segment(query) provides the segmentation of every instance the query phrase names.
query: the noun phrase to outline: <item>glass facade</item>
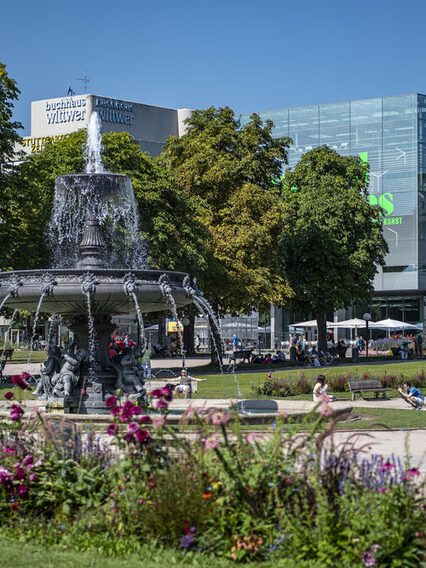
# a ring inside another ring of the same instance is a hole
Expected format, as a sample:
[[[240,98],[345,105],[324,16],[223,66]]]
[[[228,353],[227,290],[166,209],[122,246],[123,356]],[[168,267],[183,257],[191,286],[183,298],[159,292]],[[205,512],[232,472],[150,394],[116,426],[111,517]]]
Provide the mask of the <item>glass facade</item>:
[[[326,144],[343,155],[356,155],[370,164],[369,198],[371,203],[380,205],[384,209],[383,218],[384,235],[390,251],[386,259],[386,267],[377,274],[374,285],[376,293],[387,292],[415,291],[426,288],[426,249],[422,246],[426,233],[426,96],[417,94],[376,98],[339,103],[292,108],[259,113],[262,119],[270,119],[275,123],[275,136],[291,136],[293,143],[288,152],[289,167],[293,167],[304,153],[319,145]],[[248,120],[249,115],[242,115],[242,122]]]

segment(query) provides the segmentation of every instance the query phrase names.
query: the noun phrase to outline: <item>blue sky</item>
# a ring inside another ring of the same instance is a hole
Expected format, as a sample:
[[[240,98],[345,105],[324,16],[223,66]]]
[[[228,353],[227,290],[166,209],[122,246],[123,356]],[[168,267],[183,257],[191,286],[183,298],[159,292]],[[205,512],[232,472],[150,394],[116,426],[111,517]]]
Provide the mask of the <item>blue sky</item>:
[[[220,0],[208,2],[204,0],[166,0],[156,3],[139,0],[92,2],[77,0],[60,1],[23,1],[2,3],[0,15],[0,61],[6,64],[9,74],[17,80],[22,95],[15,105],[15,118],[25,125],[24,134],[30,134],[30,104],[32,100],[64,96],[70,83],[76,94],[84,92],[84,84],[76,79],[86,74],[91,79],[86,92],[163,106],[199,108],[228,105],[238,113],[386,95],[426,92],[425,54],[426,50],[426,3],[422,0],[389,1],[301,0]]]

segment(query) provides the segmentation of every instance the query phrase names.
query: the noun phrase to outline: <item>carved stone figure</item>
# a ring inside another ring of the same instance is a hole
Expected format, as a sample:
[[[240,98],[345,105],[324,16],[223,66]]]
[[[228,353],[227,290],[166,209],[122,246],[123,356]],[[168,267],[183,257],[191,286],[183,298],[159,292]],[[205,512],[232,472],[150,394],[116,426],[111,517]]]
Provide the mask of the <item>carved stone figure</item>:
[[[41,375],[34,393],[40,399],[44,399],[52,394],[52,376],[60,371],[62,364],[62,357],[60,347],[56,345],[49,350],[47,359],[44,365],[40,369]]]
[[[78,349],[75,354],[71,351],[64,354],[62,367],[59,373],[54,374],[51,381],[52,385],[52,395],[58,397],[65,397],[69,396],[76,385],[80,376],[80,366],[82,362],[88,359],[88,351],[84,349]]]
[[[143,370],[139,368],[139,363],[137,358],[136,358],[134,350],[128,350],[122,357],[118,363],[111,363],[111,365],[117,372],[116,388],[126,393],[136,393],[144,397],[146,391],[143,387],[144,380],[143,377]]]

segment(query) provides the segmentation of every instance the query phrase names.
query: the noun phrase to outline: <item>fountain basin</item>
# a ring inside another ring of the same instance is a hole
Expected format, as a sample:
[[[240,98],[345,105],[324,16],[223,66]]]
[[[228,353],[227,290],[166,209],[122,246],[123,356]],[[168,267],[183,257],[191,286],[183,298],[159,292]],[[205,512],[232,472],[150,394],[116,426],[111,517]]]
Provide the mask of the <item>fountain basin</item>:
[[[135,277],[136,295],[142,311],[146,313],[160,311],[167,309],[167,302],[158,285],[158,280],[162,274],[168,275],[171,292],[178,308],[193,302],[187,296],[182,286],[186,273],[169,271],[110,269],[90,270],[94,278],[95,284],[95,291],[92,298],[92,310],[94,314],[123,314],[134,313],[135,307],[130,297],[125,293],[123,285],[125,276],[130,272]],[[5,306],[31,311],[35,311],[40,300],[42,279],[48,277],[55,282],[49,295],[44,298],[42,311],[46,313],[59,313],[63,315],[82,315],[87,314],[87,304],[82,291],[82,285],[83,277],[89,273],[85,270],[73,269],[50,269],[7,272],[0,273],[0,302],[8,295],[11,278],[18,284],[15,296],[8,299]]]

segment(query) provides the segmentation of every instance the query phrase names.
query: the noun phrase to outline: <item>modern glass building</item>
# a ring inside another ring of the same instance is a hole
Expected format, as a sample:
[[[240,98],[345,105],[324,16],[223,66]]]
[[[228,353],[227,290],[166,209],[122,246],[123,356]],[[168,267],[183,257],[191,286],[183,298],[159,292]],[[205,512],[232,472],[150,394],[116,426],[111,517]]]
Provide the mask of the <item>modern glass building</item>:
[[[275,123],[275,136],[290,136],[293,142],[288,155],[290,168],[295,165],[302,154],[320,145],[326,144],[343,155],[356,155],[370,164],[369,202],[381,205],[384,211],[383,218],[384,235],[389,246],[385,267],[379,270],[374,282],[375,298],[369,308],[375,320],[389,317],[413,323],[423,322],[426,291],[426,249],[425,245],[426,223],[426,96],[419,94],[383,97],[262,112],[258,113],[262,119],[270,119]],[[362,314],[367,306],[360,306],[358,311]],[[248,115],[243,115],[242,121],[248,119]],[[353,315],[359,315],[355,306]]]

